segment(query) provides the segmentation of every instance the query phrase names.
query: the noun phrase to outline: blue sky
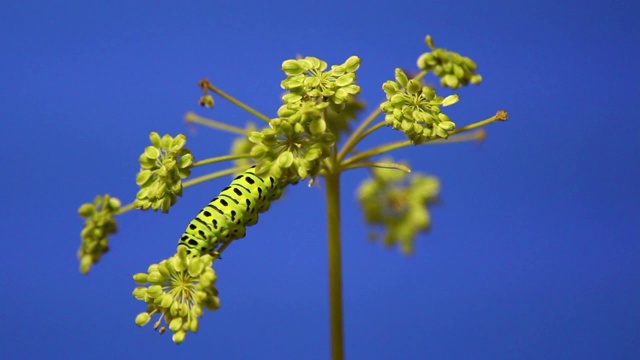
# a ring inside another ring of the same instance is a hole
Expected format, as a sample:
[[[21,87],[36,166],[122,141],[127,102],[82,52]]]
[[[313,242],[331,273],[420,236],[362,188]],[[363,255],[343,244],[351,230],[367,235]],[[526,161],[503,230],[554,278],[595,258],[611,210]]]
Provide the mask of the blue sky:
[[[392,77],[395,67],[412,68],[418,55],[425,51],[424,36],[431,33],[438,45],[474,58],[484,79],[483,84],[460,90],[461,101],[447,112],[459,125],[481,120],[504,108],[510,114],[509,122],[489,125],[485,143],[415,147],[392,154],[410,161],[414,169],[440,177],[443,203],[432,210],[433,230],[418,240],[415,255],[409,258],[366,241],[366,230],[353,193],[367,173],[356,170],[343,176],[343,249],[346,356],[352,359],[636,359],[640,357],[640,209],[639,22],[640,6],[632,1],[363,2],[191,2],[186,6],[168,2],[22,2],[0,4],[0,77],[3,160],[0,259],[3,287],[0,344],[5,358],[140,358],[207,355],[225,359],[327,359],[329,355],[324,208],[319,188],[294,187],[216,264],[222,309],[204,316],[199,332],[177,346],[148,327],[140,329],[132,321],[143,305],[133,299],[131,275],[172,254],[178,238],[191,217],[228,182],[228,178],[189,189],[169,215],[135,212],[119,217],[120,233],[111,239],[112,250],[86,277],[78,274],[76,254],[82,222],[76,207],[105,191],[128,202],[136,193],[137,156],[147,144],[149,131],[188,134],[188,145],[199,159],[227,153],[231,137],[206,128],[187,126],[182,120],[187,110],[241,126],[252,117],[220,100],[215,110],[199,109],[197,81],[204,77],[263,112],[273,114],[279,105],[280,62],[299,54],[317,56],[335,64],[354,54],[363,58],[358,74],[364,100],[373,107],[384,97],[380,85]],[[390,128],[367,144],[399,138]]]

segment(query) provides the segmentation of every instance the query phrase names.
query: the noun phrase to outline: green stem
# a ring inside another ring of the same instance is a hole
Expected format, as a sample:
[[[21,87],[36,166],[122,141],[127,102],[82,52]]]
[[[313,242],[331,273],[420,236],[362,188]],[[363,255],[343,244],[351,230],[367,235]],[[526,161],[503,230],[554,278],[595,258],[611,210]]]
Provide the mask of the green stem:
[[[449,135],[453,135],[471,130],[478,128],[491,123],[495,121],[507,121],[507,114],[504,110],[500,110],[493,116],[487,119],[456,129],[449,133]]]
[[[233,240],[225,243],[219,248],[215,251],[216,256],[216,259],[221,259],[221,255],[224,251],[233,241]]]
[[[207,80],[204,84],[207,88],[220,96],[246,111],[259,118],[269,124],[270,118],[265,115],[254,109],[248,105],[238,100],[232,96],[224,92],[209,82]]]
[[[376,117],[380,115],[382,111],[379,105],[360,125],[350,136],[345,143],[343,147],[337,156],[338,163],[361,141],[360,135],[364,132],[366,128]]]
[[[387,125],[386,124],[384,121],[381,121],[368,129],[364,132],[363,132],[358,141],[360,142],[361,141],[369,135],[375,131]]]
[[[328,246],[329,291],[331,347],[333,360],[342,360],[344,356],[343,316],[342,299],[342,284],[341,251],[340,182],[339,178],[340,174],[334,167],[333,171],[328,171],[325,176],[326,186],[327,214]]]
[[[195,162],[190,166],[194,167],[200,166],[204,165],[223,161],[234,160],[244,158],[248,158],[251,156],[248,154],[239,154],[235,155],[226,155],[224,156],[214,157],[202,160]]]
[[[246,136],[247,132],[246,130],[226,123],[214,120],[201,117],[196,114],[192,112],[190,112],[185,115],[185,121],[189,122],[196,123],[220,130],[238,134]]]
[[[344,171],[353,169],[366,167],[369,168],[375,168],[394,169],[402,171],[406,173],[411,173],[411,169],[407,166],[403,164],[396,163],[390,162],[368,162],[362,161],[345,167],[341,167],[341,170]]]
[[[194,178],[188,181],[183,182],[183,188],[185,188],[213,179],[227,175],[239,172],[246,170],[246,167],[240,166],[223,170],[205,175]],[[119,215],[126,212],[136,209],[133,202],[121,207],[116,214]]]
[[[134,208],[134,204],[133,202],[121,207],[120,207],[116,214],[118,215],[132,210],[136,208]]]
[[[478,131],[469,137],[457,136],[452,136],[454,135],[469,131],[486,125],[495,121],[506,121],[507,117],[507,113],[503,110],[500,110],[493,116],[487,119],[456,129],[450,133],[450,139],[444,139],[436,138],[428,140],[423,144],[438,144],[472,140],[480,140],[484,138],[485,134],[484,132]],[[416,146],[412,142],[407,140],[384,144],[359,153],[344,161],[340,164],[341,168],[346,168],[359,161],[400,148],[410,146]]]
[[[370,149],[359,153],[344,161],[340,164],[342,168],[348,167],[353,164],[361,160],[367,159],[374,156],[390,151],[407,146],[414,145],[410,140],[406,140],[390,143],[384,144]]]
[[[414,77],[410,78],[411,79],[416,80],[420,80],[425,77],[428,72],[429,71],[423,70]]]
[[[227,175],[233,174],[247,169],[244,165],[235,167],[219,171],[205,175],[194,178],[188,181],[183,182],[183,188],[185,188],[213,179]]]
[[[485,140],[487,136],[487,132],[483,129],[479,129],[471,133],[458,134],[451,136],[447,139],[439,139],[427,142],[431,145],[444,144],[448,144],[452,143],[461,142],[477,141],[481,142]]]

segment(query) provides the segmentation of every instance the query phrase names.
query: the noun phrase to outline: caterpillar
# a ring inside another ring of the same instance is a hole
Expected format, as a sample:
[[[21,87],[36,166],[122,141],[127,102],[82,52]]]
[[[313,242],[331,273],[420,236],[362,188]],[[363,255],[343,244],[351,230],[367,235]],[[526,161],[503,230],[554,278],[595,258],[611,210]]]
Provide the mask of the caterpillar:
[[[280,198],[284,186],[271,176],[263,177],[256,175],[254,166],[235,178],[230,185],[222,190],[219,195],[209,202],[188,225],[180,239],[178,247],[186,247],[188,256],[194,256],[208,254],[214,255],[215,250],[220,244],[245,237],[246,233],[246,227],[258,223],[258,214],[268,210],[270,202]]]

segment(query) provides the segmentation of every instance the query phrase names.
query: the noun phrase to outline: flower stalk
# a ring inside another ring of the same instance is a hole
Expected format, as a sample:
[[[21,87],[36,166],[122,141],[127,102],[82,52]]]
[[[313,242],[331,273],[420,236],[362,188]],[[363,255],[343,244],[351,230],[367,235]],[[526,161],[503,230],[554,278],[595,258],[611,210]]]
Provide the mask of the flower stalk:
[[[337,360],[342,360],[344,356],[343,311],[342,295],[341,236],[340,195],[340,172],[330,172],[325,175],[326,188],[327,214],[328,256],[329,291],[331,351],[332,359]]]

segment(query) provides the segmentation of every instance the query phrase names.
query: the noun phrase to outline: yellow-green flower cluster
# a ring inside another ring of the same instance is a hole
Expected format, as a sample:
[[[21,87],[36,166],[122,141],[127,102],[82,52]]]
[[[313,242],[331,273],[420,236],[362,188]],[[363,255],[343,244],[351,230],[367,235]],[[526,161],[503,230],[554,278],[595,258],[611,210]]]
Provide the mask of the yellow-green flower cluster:
[[[439,182],[437,178],[420,174],[412,174],[408,179],[406,173],[393,169],[374,169],[372,178],[363,182],[358,189],[358,196],[360,204],[363,209],[367,223],[374,225],[382,226],[384,234],[383,241],[386,246],[399,245],[403,253],[408,254],[412,253],[415,239],[418,233],[426,231],[430,227],[431,221],[427,205],[435,201],[439,191]]]
[[[383,85],[387,100],[381,104],[381,109],[386,113],[385,118],[386,125],[403,132],[414,144],[420,144],[430,139],[439,138],[447,138],[450,131],[454,130],[455,125],[446,114],[442,113],[440,107],[455,104],[460,98],[456,95],[451,95],[444,98],[437,96],[435,90],[422,84],[419,80],[409,79],[402,69],[396,68],[395,73],[396,81],[387,81]]]
[[[108,252],[109,248],[108,239],[109,235],[117,232],[117,222],[114,217],[120,208],[121,201],[106,194],[103,196],[97,196],[93,203],[86,203],[80,206],[78,210],[79,215],[86,220],[81,235],[82,242],[77,254],[80,261],[80,272],[85,275],[89,272],[91,265],[96,264],[104,253]]]
[[[342,64],[333,66],[327,71],[327,63],[314,57],[283,61],[282,68],[287,76],[281,83],[282,88],[289,91],[281,97],[284,103],[278,110],[278,117],[270,121],[268,127],[259,132],[249,133],[249,140],[255,144],[250,155],[259,162],[255,171],[259,175],[269,174],[279,179],[294,182],[309,176],[314,176],[320,171],[321,161],[329,155],[331,146],[335,144],[337,136],[327,124],[327,112],[329,108],[337,110],[346,108],[350,98],[361,90],[355,82],[356,78],[355,72],[360,64],[360,58],[352,56]]]
[[[300,101],[305,97],[316,98],[321,98],[325,101],[338,105],[343,103],[350,95],[354,95],[360,93],[360,87],[355,83],[356,77],[355,71],[359,68],[361,61],[359,57],[355,56],[350,56],[343,64],[337,65],[333,65],[330,70],[326,71],[327,67],[327,63],[315,57],[306,57],[302,59],[292,59],[284,61],[282,65],[282,69],[287,76],[281,83],[281,87],[290,91],[282,98],[285,103],[283,107],[290,111],[298,109]],[[283,116],[279,113],[284,110],[282,107],[278,114],[282,117],[289,117],[294,115]]]
[[[211,266],[213,262],[213,257],[209,255],[189,258],[186,255],[186,248],[180,247],[177,254],[156,264],[152,264],[145,273],[138,273],[133,277],[137,284],[144,285],[135,288],[132,295],[137,299],[143,301],[147,304],[147,310],[137,315],[135,321],[138,326],[145,326],[154,314],[160,314],[160,317],[154,325],[154,329],[158,329],[160,333],[164,333],[167,328],[173,332],[172,340],[176,343],[181,343],[185,338],[188,331],[197,332],[199,325],[199,317],[203,315],[203,309],[216,310],[220,307],[218,292],[214,285],[217,278],[215,273]],[[163,321],[166,326],[162,325]]]
[[[255,172],[261,176],[268,173],[281,181],[296,182],[309,176],[314,176],[319,172],[322,160],[330,154],[330,148],[335,142],[335,136],[322,128],[318,129],[318,134],[309,133],[299,126],[292,126],[289,122],[278,119],[270,120],[269,127],[259,132],[253,132],[249,134],[249,140],[255,144],[251,151],[251,156],[258,161]]]
[[[433,70],[434,74],[440,78],[440,82],[443,87],[448,87],[456,89],[463,85],[474,84],[479,84],[482,80],[481,75],[475,73],[477,66],[473,60],[458,53],[441,48],[436,48],[430,35],[427,35],[425,40],[427,44],[432,51],[423,54],[418,58],[417,63],[419,68],[426,71]]]
[[[182,134],[178,134],[175,138],[166,133],[161,139],[158,133],[152,131],[150,138],[152,145],[145,148],[139,159],[141,168],[136,178],[136,182],[140,187],[134,203],[135,207],[145,210],[152,208],[155,212],[159,209],[163,212],[168,212],[170,206],[176,203],[177,197],[182,195],[182,184],[181,180],[189,176],[191,171],[190,167],[194,159],[188,149],[182,147],[186,144],[186,137]]]

